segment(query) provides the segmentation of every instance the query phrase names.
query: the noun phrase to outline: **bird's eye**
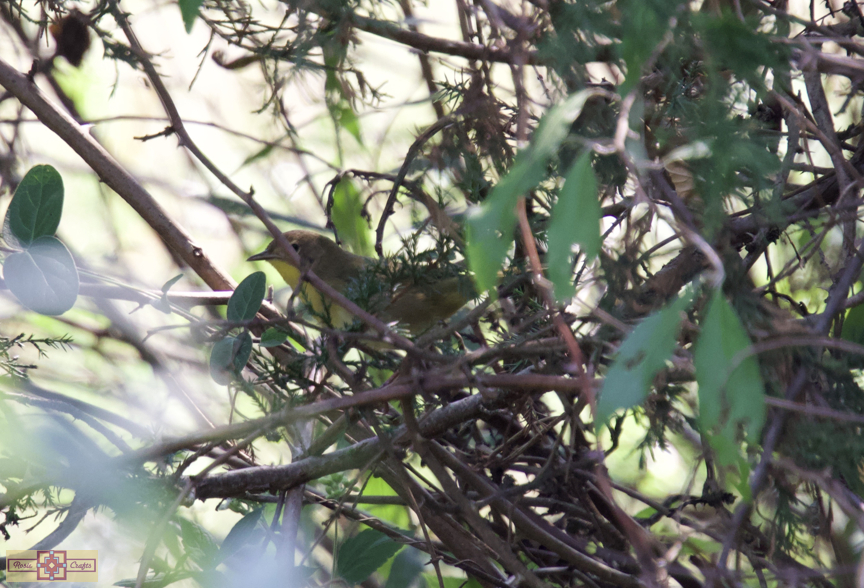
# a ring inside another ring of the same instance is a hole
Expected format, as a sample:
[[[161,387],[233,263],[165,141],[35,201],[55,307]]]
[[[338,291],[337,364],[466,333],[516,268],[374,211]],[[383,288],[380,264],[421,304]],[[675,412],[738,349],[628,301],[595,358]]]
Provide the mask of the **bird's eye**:
[[[299,252],[300,248],[298,244],[296,243],[292,243],[292,246],[295,251]]]

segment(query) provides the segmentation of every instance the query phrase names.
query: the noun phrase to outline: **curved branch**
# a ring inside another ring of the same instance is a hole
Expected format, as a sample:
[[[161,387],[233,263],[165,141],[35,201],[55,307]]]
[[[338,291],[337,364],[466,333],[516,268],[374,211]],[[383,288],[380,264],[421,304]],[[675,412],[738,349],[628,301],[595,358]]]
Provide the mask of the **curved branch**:
[[[411,165],[419,153],[422,146],[436,134],[454,123],[454,115],[452,114],[439,119],[417,137],[410,147],[395,179],[377,227],[375,249],[379,257],[383,257],[382,242],[387,219],[392,215],[394,206],[400,189]]]
[[[100,180],[113,190],[131,206],[158,234],[167,245],[214,290],[232,290],[236,284],[230,277],[214,265],[201,246],[197,245],[189,234],[168,216],[166,212],[146,189],[141,184],[71,117],[49,101],[34,83],[0,58],[0,84],[25,106],[30,109],[41,122],[71,147],[98,176]]]

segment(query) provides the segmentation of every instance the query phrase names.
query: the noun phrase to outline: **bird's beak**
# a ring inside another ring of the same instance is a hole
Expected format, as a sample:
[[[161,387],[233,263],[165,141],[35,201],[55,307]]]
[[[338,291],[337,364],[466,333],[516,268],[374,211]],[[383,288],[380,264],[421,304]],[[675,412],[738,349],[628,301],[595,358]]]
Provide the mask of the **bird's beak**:
[[[276,257],[273,253],[265,250],[259,253],[253,255],[247,258],[247,261],[256,261],[267,260],[272,259]]]

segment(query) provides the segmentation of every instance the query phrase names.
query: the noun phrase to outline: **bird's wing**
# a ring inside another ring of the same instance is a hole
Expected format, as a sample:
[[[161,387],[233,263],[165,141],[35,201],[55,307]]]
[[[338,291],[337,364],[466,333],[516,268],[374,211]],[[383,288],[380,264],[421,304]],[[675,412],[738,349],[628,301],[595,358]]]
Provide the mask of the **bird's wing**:
[[[460,287],[460,277],[451,277],[439,281],[433,284],[419,285],[407,285],[397,289],[389,304],[379,314],[384,321],[397,321],[415,334],[419,334],[442,320],[447,319],[467,303],[470,298]]]

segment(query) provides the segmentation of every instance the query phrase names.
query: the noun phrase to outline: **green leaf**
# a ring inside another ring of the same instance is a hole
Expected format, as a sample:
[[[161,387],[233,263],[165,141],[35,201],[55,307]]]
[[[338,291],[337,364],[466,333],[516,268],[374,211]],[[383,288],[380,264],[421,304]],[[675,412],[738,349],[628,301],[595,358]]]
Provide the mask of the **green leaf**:
[[[674,10],[674,4],[666,2],[651,2],[643,0],[628,3],[627,9],[623,11],[622,17],[624,34],[618,49],[626,64],[626,80],[619,90],[624,95],[629,91],[642,75],[643,64],[650,58],[668,28],[669,17]]]
[[[517,202],[512,193],[506,194],[500,190],[500,182],[482,205],[469,210],[466,225],[466,254],[470,268],[474,275],[478,290],[482,293],[493,288],[497,281],[497,274],[513,241],[513,231],[516,222],[513,208]]]
[[[359,124],[359,120],[347,100],[342,100],[332,107],[333,116],[339,126],[347,131],[354,137],[358,144],[363,145],[362,137]]]
[[[546,177],[546,169],[549,161],[567,135],[570,125],[579,115],[587,100],[599,92],[595,90],[584,90],[570,96],[547,112],[540,122],[529,147],[517,154],[514,164],[507,175],[500,180],[486,200],[479,206],[469,211],[466,227],[467,243],[466,254],[479,291],[484,292],[493,288],[497,280],[497,274],[513,241],[513,232],[516,222],[514,209],[519,197],[535,187]]]
[[[266,145],[261,149],[250,155],[240,164],[240,169],[254,162],[267,157],[272,153],[275,147],[274,145]]]
[[[158,573],[148,576],[142,584],[142,588],[163,588],[177,582],[199,575],[199,573],[184,570],[172,573]],[[137,584],[137,580],[134,578],[120,580],[114,583],[113,586],[118,586],[122,588],[134,588]]]
[[[466,581],[464,577],[443,576],[443,588],[483,588],[479,581],[472,577]],[[437,574],[433,572],[423,574],[426,586],[433,587],[439,587],[439,580]]]
[[[587,259],[593,259],[598,255],[601,244],[600,224],[601,212],[596,178],[591,163],[591,152],[586,150],[570,168],[556,203],[551,212],[547,235],[548,239],[548,275],[554,286],[555,297],[561,302],[571,299],[575,292],[571,277],[572,247],[574,243],[579,244]]]
[[[260,346],[265,348],[276,347],[283,344],[287,339],[288,333],[276,327],[270,327],[260,336]]]
[[[722,434],[714,434],[707,432],[702,435],[714,451],[718,463],[727,466],[726,483],[736,490],[744,502],[752,503],[752,496],[749,481],[751,470],[746,456],[741,455],[737,441]]]
[[[689,537],[683,544],[683,550],[687,553],[702,556],[715,553],[719,553],[723,548],[722,543],[711,540],[704,540],[693,537]]]
[[[864,305],[858,305],[849,310],[843,322],[842,335],[842,339],[859,344],[864,345]]]
[[[222,560],[228,557],[250,542],[255,535],[255,529],[261,519],[263,511],[263,507],[259,507],[246,514],[234,525],[225,538],[220,549],[221,553],[220,556]]]
[[[236,337],[226,337],[215,343],[211,351],[209,363],[209,368],[212,379],[219,385],[228,385],[231,381],[233,373],[233,369],[234,349],[236,341]]]
[[[180,547],[179,530],[174,527],[170,526],[165,529],[165,531],[162,536],[162,540],[170,555],[177,561],[181,561],[187,558],[187,556]]]
[[[203,4],[203,0],[178,0],[182,18],[187,34],[191,33],[192,27],[199,13],[200,8]]]
[[[42,236],[34,241],[25,251],[9,255],[4,262],[4,277],[7,285],[22,305],[40,314],[56,316],[64,313],[74,305],[79,291],[79,278],[76,266],[70,252],[60,240],[52,236]]]
[[[736,367],[731,363],[734,357],[750,347],[751,342],[737,315],[719,288],[713,296],[702,324],[702,330],[693,352],[700,408],[700,426],[704,432],[709,432],[718,426],[722,427],[720,435],[733,444],[736,440],[737,425],[746,422],[746,430],[750,439],[757,439],[765,419],[765,392],[757,360],[752,356],[745,359]]]
[[[398,528],[408,528],[413,524],[408,509],[398,505],[373,504],[366,507],[370,514]],[[387,496],[398,496],[398,494],[387,482],[380,478],[372,477],[365,486],[363,490],[364,495]],[[381,385],[393,374],[388,370],[384,370],[385,373],[379,374]]]
[[[641,519],[648,519],[655,515],[658,511],[652,507],[646,507],[634,515],[634,518]]]
[[[235,342],[233,352],[233,370],[235,374],[239,374],[245,366],[251,354],[253,344],[251,334],[247,331],[245,331],[235,338]]]
[[[64,190],[62,179],[56,169],[49,165],[40,165],[32,167],[22,180],[15,192],[6,214],[3,231],[3,238],[10,245],[25,248],[41,237],[54,235],[58,227],[62,213]]]
[[[751,471],[750,465],[746,458],[738,454],[735,461],[738,467],[737,476],[737,480],[733,480],[733,485],[738,491],[743,500],[747,503],[752,503],[753,498],[749,482]]]
[[[728,465],[734,464],[739,455],[739,447],[737,443],[734,439],[730,439],[721,434],[712,434],[709,432],[703,435],[703,439],[705,439],[713,450],[716,460],[719,464]]]
[[[238,376],[246,364],[251,354],[253,344],[251,334],[247,331],[243,331],[240,335],[233,337],[225,337],[214,344],[210,357],[209,366],[211,376],[216,383],[222,385],[229,384],[233,376]]]
[[[722,15],[694,14],[693,25],[704,42],[706,50],[705,56],[706,65],[716,71],[731,70],[737,79],[743,79],[756,91],[764,88],[763,72],[767,68],[773,69],[787,67],[789,48],[775,42],[773,36],[760,31],[759,20],[751,19],[742,22],[732,11],[723,11]]]
[[[354,253],[361,255],[372,255],[373,248],[368,225],[362,214],[364,204],[362,196],[355,183],[350,178],[345,177],[334,187],[333,196],[333,203],[331,218],[341,239],[345,241]]]
[[[238,285],[228,302],[227,317],[229,321],[246,321],[254,319],[266,293],[266,277],[264,273],[259,271],[249,275]]]
[[[421,574],[428,556],[423,555],[419,550],[412,548],[408,548],[399,553],[394,560],[387,578],[384,588],[409,588],[417,584],[422,577]]]
[[[365,580],[403,547],[378,531],[368,529],[345,541],[340,547],[336,557],[336,575],[342,578],[350,585],[359,584]]]
[[[639,404],[647,397],[656,374],[663,368],[675,349],[677,337],[683,313],[690,304],[693,296],[692,290],[688,289],[685,293],[662,309],[643,320],[630,334],[622,344],[615,360],[606,376],[597,406],[596,423],[604,426],[613,413],[622,408],[626,409]]]

